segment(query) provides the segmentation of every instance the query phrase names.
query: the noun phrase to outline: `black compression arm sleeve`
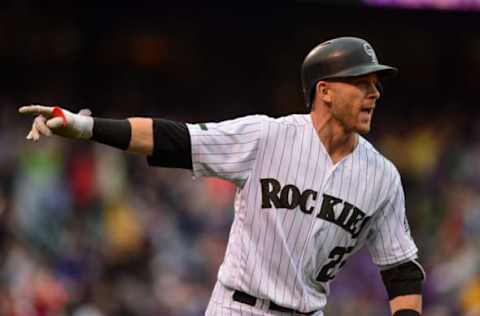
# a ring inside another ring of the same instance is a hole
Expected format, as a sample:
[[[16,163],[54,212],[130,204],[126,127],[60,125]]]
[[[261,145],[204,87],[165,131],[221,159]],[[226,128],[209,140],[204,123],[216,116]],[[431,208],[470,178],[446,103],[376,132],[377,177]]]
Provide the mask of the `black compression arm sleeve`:
[[[425,277],[423,270],[418,262],[414,261],[409,261],[389,269],[381,271],[381,275],[390,300],[391,300],[398,296],[417,294],[421,294],[422,290],[422,283]]]
[[[153,166],[188,169],[192,169],[192,160],[190,135],[186,124],[163,119],[153,119],[153,131],[154,145],[153,154],[147,158],[148,163]]]
[[[93,130],[91,139],[98,142],[124,150],[127,150],[130,144],[131,138],[131,126],[129,121],[125,119],[123,120],[112,119],[94,118]]]

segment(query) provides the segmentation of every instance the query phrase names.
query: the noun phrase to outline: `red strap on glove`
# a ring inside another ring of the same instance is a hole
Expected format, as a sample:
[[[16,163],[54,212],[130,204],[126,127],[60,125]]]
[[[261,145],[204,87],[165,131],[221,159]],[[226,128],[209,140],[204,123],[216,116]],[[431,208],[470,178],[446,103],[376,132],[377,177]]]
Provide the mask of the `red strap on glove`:
[[[61,127],[65,128],[67,125],[67,120],[65,115],[63,111],[60,107],[56,106],[55,106],[52,111],[52,116],[55,117],[61,117],[63,120],[63,126]]]

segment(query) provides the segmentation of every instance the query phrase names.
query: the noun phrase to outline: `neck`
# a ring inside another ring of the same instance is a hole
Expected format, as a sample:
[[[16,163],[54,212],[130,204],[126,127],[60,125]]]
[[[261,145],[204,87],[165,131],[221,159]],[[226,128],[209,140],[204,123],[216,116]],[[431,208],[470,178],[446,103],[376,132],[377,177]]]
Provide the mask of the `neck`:
[[[320,113],[317,111],[312,111],[310,114],[312,119],[313,125],[319,137],[331,158],[334,163],[336,163],[344,157],[352,152],[356,146],[358,141],[358,135],[355,131],[348,130],[327,111]]]

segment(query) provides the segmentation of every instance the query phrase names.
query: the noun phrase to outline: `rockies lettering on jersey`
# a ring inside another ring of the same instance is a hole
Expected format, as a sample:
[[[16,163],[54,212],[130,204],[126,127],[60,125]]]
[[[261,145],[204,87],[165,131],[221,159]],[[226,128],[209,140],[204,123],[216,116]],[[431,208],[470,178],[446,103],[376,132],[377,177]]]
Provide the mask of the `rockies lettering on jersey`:
[[[270,178],[266,179],[260,179],[262,190],[262,208],[267,209],[271,209],[272,205],[277,209],[294,209],[299,206],[301,211],[310,215],[313,211],[313,206],[307,209],[307,202],[310,197],[315,201],[318,193],[310,188],[302,192],[294,185],[287,185],[282,188],[280,184],[276,179]],[[319,212],[317,218],[323,219],[338,225],[351,234],[353,238],[357,238],[360,233],[370,218],[362,211],[353,205],[339,198],[325,194],[323,194],[323,201]],[[335,207],[342,204],[341,212],[336,216]]]
[[[302,312],[321,311],[325,305],[330,283],[352,255],[366,244],[375,264],[382,266],[416,258],[417,249],[407,229],[404,196],[399,174],[394,165],[378,152],[368,141],[361,137],[353,152],[334,164],[313,127],[310,115],[292,115],[275,119],[260,114],[217,123],[187,124],[191,138],[193,173],[194,177],[215,176],[232,182],[237,186],[234,207],[235,212],[224,260],[218,274],[218,281],[223,287],[244,292],[254,297]],[[211,302],[231,309],[231,297],[214,290]],[[207,315],[216,313],[209,307]]]

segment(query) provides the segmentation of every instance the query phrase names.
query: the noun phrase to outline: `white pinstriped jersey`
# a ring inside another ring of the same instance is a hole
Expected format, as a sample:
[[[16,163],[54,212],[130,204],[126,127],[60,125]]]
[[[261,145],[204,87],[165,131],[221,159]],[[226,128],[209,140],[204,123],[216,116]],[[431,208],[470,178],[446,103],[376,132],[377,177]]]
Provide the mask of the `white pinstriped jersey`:
[[[307,312],[324,309],[329,289],[329,283],[351,255],[366,244],[376,265],[388,265],[415,258],[418,251],[411,237],[405,213],[404,196],[399,174],[394,165],[377,151],[368,141],[361,137],[353,152],[334,165],[313,126],[310,115],[292,115],[276,119],[261,115],[255,115],[217,123],[187,124],[191,137],[193,170],[194,176],[213,176],[232,181],[237,187],[234,205],[235,213],[225,257],[218,275],[219,281],[226,286],[298,311]]]

